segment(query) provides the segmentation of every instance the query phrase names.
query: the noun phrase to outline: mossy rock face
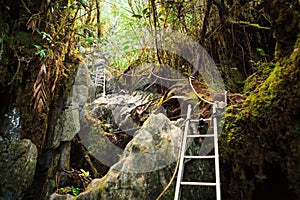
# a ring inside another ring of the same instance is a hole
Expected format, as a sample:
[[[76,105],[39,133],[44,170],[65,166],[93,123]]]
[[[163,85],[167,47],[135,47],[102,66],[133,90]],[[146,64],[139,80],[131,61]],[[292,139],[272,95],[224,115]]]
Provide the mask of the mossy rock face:
[[[277,41],[276,48],[275,56],[279,58],[288,55],[292,53],[294,44],[297,39],[297,35],[299,32],[299,1],[298,1],[273,0],[275,1],[272,1],[272,9],[271,16],[273,20],[273,23],[274,35]]]
[[[228,110],[232,113],[227,114],[227,124],[223,136],[220,140],[220,152],[223,153],[221,160],[223,164],[223,175],[228,185],[228,194],[227,198],[236,199],[234,196],[241,191],[245,191],[244,195],[251,198],[253,191],[257,191],[257,187],[269,187],[272,181],[279,181],[275,183],[280,185],[280,179],[274,180],[272,176],[269,172],[278,167],[281,174],[277,177],[288,177],[285,184],[285,190],[300,197],[299,184],[300,177],[299,168],[299,127],[299,120],[300,100],[300,67],[300,46],[297,42],[293,54],[275,63],[270,63],[272,70],[267,77],[262,79],[262,82],[252,86],[248,85],[249,94],[242,107]],[[237,189],[235,192],[231,187]],[[267,67],[265,63],[262,67]]]
[[[15,45],[17,51],[19,51],[21,55],[26,55],[31,56],[29,55],[34,55],[36,49],[34,45],[39,45],[40,47],[43,43],[42,39],[39,35],[21,31],[19,32],[17,32],[13,37],[13,41]]]
[[[25,140],[10,142],[12,143],[6,142],[0,142],[0,147],[1,151],[0,156],[0,169],[1,167],[0,176],[1,178],[0,187],[2,190],[2,195],[6,197],[17,193],[21,195],[21,193],[27,190],[31,185],[33,180],[36,167],[37,155],[37,148],[30,140],[24,139]]]
[[[1,75],[0,80],[0,84],[3,85],[7,85],[7,83],[10,79],[10,75],[11,75],[7,68],[2,66],[1,64],[0,66],[0,73]]]

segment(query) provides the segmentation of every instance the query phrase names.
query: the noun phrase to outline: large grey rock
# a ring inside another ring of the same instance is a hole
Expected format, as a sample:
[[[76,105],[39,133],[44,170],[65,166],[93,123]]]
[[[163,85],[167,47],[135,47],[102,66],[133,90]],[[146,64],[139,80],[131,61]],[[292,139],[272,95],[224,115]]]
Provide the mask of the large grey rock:
[[[113,169],[125,172],[134,173],[144,173],[156,171],[169,165],[177,160],[180,142],[181,134],[182,132],[180,128],[176,126],[164,115],[160,113],[156,115],[151,115],[145,122],[140,130],[136,134],[132,141],[127,145],[125,149],[122,157],[118,163],[112,167]]]
[[[177,160],[179,148],[182,132],[181,128],[173,124],[167,117],[162,114],[155,115],[151,115],[147,120],[131,142],[127,145],[121,157],[119,162],[112,166],[106,176],[101,179],[94,179],[85,192],[82,193],[76,198],[81,200],[86,199],[104,199],[115,199],[130,200],[155,199],[167,185],[172,175],[172,168]],[[54,194],[50,198],[54,200],[63,199],[68,199],[71,197]]]
[[[88,61],[83,61],[79,67],[78,66],[77,74],[75,80],[74,85],[84,85],[89,86],[91,83],[90,72],[89,74],[88,67]]]
[[[108,120],[114,122],[118,127],[124,130],[132,128],[136,128],[139,126],[134,123],[130,116],[132,111],[138,107],[142,108],[147,106],[147,104],[150,100],[153,95],[148,93],[142,92],[138,92],[132,95],[125,92],[120,92],[117,94],[109,94],[105,96],[100,97],[90,104],[86,104],[85,113],[90,113],[90,115],[96,118],[102,119],[103,118],[107,118],[107,112],[101,110],[110,110],[112,119]],[[104,114],[103,116],[100,114]]]
[[[117,91],[117,82],[116,77],[110,77],[112,78],[107,78],[106,81],[106,93],[112,93],[116,91]]]
[[[37,155],[37,147],[29,140],[25,139],[23,140],[10,142],[0,142],[0,175],[1,179],[0,184],[2,195],[8,198],[12,195],[17,193],[19,194],[27,190],[31,186],[34,176],[36,167]]]
[[[130,200],[139,199],[154,199],[159,195],[170,179],[171,175],[169,166],[177,161],[180,141],[182,133],[180,128],[172,124],[168,118],[162,114],[151,115],[138,132],[134,138],[127,146],[119,162],[112,167],[104,179],[103,187],[104,191],[101,196],[101,199],[126,199]]]
[[[95,96],[96,88],[91,78],[91,74],[92,75],[88,68],[87,63],[83,62],[81,66],[78,69],[77,73],[73,87],[71,94],[71,98],[68,100],[73,104],[78,104],[80,109],[82,109],[85,104],[86,103],[92,100]]]
[[[53,149],[57,148],[60,144],[62,142],[71,141],[74,137],[80,130],[80,109],[78,105],[79,104],[73,103],[68,106],[62,113],[59,117],[56,124],[54,134],[52,140],[46,144],[46,148]]]
[[[55,193],[52,194],[49,199],[52,200],[94,200],[101,199],[101,194],[104,190],[104,187],[105,183],[99,179],[94,179],[89,185],[85,191],[79,195],[80,196],[75,197],[69,194],[63,195]],[[121,197],[120,199],[122,199]],[[97,188],[99,189],[96,189]]]
[[[141,94],[142,92],[133,96],[126,93],[122,94],[110,94],[105,96],[101,96],[91,103],[86,104],[81,122],[81,128],[78,134],[85,146],[93,156],[105,165],[110,167],[118,161],[126,144],[120,142],[127,141],[133,136],[135,131],[140,128],[139,119],[138,117],[143,117],[143,113],[141,116],[137,116],[132,117],[132,113],[139,108],[143,109],[152,108],[151,106],[146,106],[150,98],[148,93]],[[122,130],[125,134],[112,134],[116,130]]]
[[[95,97],[95,87],[92,82],[86,62],[82,62],[81,66],[78,68],[77,75],[70,94],[67,101],[68,106],[62,113],[59,117],[56,124],[55,129],[54,135],[52,141],[46,144],[46,148],[53,149],[57,148],[61,142],[71,141],[74,137],[80,130],[80,118],[81,118],[80,114],[83,110],[85,104]]]
[[[73,85],[73,89],[71,94],[72,96],[72,103],[74,103],[78,104],[80,108],[84,107],[85,103],[89,102],[87,101],[92,97],[89,95],[94,95],[89,93],[89,87],[85,85]]]
[[[78,106],[70,106],[61,114],[57,122],[55,129],[55,135],[54,139],[52,143],[52,148],[56,148],[59,146],[60,142],[71,141],[74,137],[80,130],[79,110]]]

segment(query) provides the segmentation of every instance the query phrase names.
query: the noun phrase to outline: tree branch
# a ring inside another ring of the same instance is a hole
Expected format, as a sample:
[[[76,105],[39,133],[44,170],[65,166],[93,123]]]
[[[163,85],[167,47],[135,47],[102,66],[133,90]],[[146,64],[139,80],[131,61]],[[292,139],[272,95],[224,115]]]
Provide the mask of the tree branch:
[[[209,16],[211,8],[213,1],[214,0],[208,0],[207,8],[206,11],[204,19],[201,33],[200,38],[200,44],[203,44],[205,39],[207,29]]]
[[[159,63],[160,64],[162,64],[159,53],[158,48],[157,33],[157,13],[155,4],[155,0],[150,0],[151,5],[152,9],[153,19],[154,28],[155,40],[156,52]]]

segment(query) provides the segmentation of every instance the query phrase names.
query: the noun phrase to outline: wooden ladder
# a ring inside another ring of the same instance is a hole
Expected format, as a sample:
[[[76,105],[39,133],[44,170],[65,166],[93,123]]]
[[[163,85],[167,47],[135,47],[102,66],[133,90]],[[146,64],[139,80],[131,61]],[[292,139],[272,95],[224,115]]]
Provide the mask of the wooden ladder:
[[[187,118],[185,122],[184,133],[183,137],[181,150],[180,155],[179,167],[178,170],[176,186],[174,200],[178,200],[180,197],[180,189],[181,185],[200,186],[212,186],[216,187],[216,198],[217,200],[221,200],[220,181],[219,159],[218,144],[218,135],[217,124],[218,124],[216,116],[217,103],[216,101],[213,105],[213,113],[212,118],[204,119],[201,120],[205,121],[209,121],[213,120],[213,134],[204,134],[190,135],[188,134],[190,125],[190,123],[197,123],[199,122],[198,118],[197,120],[192,120],[191,118],[191,114],[192,110],[191,105],[188,105],[187,116]],[[184,171],[184,167],[185,159],[214,159],[215,161],[215,182],[192,182],[182,181]],[[203,156],[195,155],[186,155],[185,153],[187,149],[187,142],[188,138],[200,138],[203,137],[213,137],[214,139],[214,155],[207,155]]]

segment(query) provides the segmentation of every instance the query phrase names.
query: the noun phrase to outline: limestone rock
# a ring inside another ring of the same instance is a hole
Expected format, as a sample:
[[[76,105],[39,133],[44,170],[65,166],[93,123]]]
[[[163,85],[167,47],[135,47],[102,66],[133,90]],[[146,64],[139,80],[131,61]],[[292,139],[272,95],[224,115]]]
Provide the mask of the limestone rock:
[[[52,200],[72,200],[75,198],[73,196],[69,194],[64,195],[56,194],[58,193],[53,193],[50,197],[49,199]]]
[[[52,149],[57,148],[61,142],[67,141],[71,141],[74,137],[80,130],[80,118],[81,118],[80,114],[82,111],[85,104],[89,101],[94,98],[95,94],[95,87],[92,82],[90,76],[87,65],[84,61],[78,69],[74,84],[73,84],[71,93],[67,101],[68,106],[62,113],[59,117],[56,124],[53,139],[50,143],[46,145],[47,148]]]
[[[174,125],[167,117],[162,114],[158,114],[156,115],[151,115],[146,121],[140,130],[136,134],[136,135],[132,141],[128,143],[120,159],[116,164],[112,166],[106,176],[101,179],[94,179],[85,192],[82,193],[76,198],[81,200],[90,199],[100,199],[104,200],[115,199],[129,200],[154,199],[160,194],[163,189],[168,183],[172,175],[174,165],[177,160],[182,131],[180,127]],[[68,199],[66,195],[64,198],[59,197],[53,193],[52,200],[64,199]]]
[[[60,117],[58,121],[58,124],[61,124],[61,136],[60,141],[71,141],[75,135],[79,132],[80,128],[79,113],[79,109],[74,106],[70,107],[68,107]]]
[[[10,142],[0,142],[0,150],[1,148],[0,157],[0,175],[1,179],[0,184],[1,191],[3,196],[8,197],[15,193],[20,193],[25,191],[31,186],[34,176],[36,167],[37,157],[37,147],[29,140],[25,139],[23,140]]]
[[[107,76],[106,81],[106,86],[105,90],[106,88],[106,93],[115,93],[113,92],[117,91],[117,82],[116,77],[111,77]]]
[[[138,127],[138,125],[134,124],[133,120],[128,118],[131,112],[138,107],[142,106],[146,106],[150,98],[151,100],[151,95],[148,93],[144,93],[142,92],[131,95],[125,92],[120,92],[117,94],[111,94],[97,98],[95,101],[90,104],[87,104],[85,108],[85,113],[90,113],[90,115],[96,118],[101,119],[106,119],[111,122],[115,123],[118,127],[124,130]],[[110,110],[111,114],[107,116],[107,112],[104,112],[104,110]],[[108,117],[112,117],[114,119],[107,119]]]
[[[90,75],[88,69],[87,64],[88,66],[88,62],[84,62],[84,60],[81,65],[81,66],[78,67],[78,69],[74,84],[75,85],[84,85],[89,86],[91,83]]]

